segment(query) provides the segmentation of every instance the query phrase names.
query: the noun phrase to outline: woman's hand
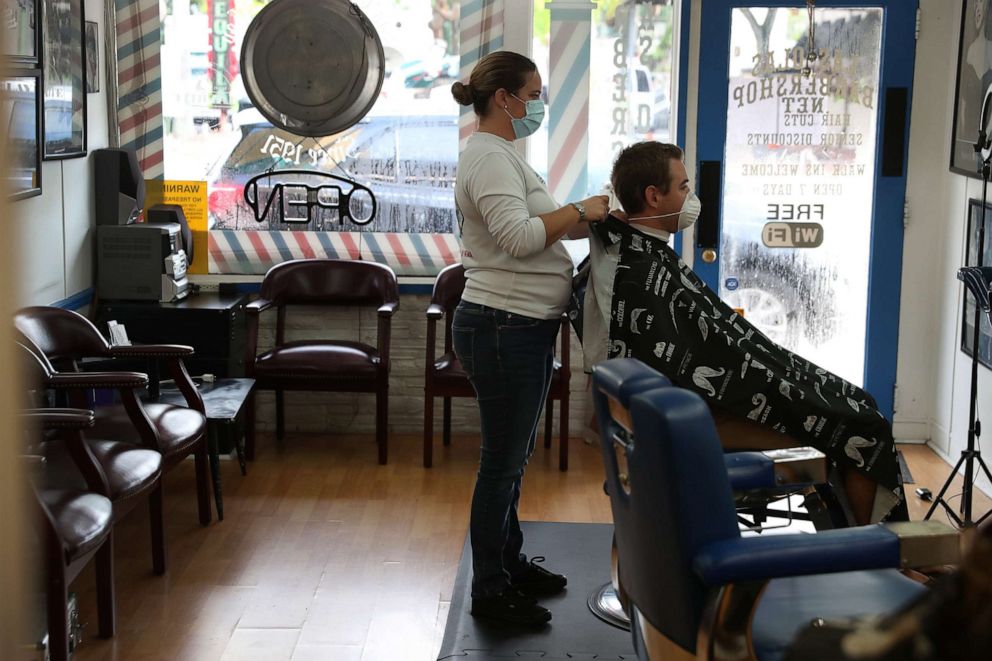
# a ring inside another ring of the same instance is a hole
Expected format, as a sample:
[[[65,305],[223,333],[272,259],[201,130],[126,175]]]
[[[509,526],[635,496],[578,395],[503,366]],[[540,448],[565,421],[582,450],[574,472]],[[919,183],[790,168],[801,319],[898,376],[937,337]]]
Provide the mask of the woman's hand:
[[[582,201],[585,211],[585,218],[587,222],[598,222],[604,220],[609,213],[609,197],[606,195],[595,195]]]

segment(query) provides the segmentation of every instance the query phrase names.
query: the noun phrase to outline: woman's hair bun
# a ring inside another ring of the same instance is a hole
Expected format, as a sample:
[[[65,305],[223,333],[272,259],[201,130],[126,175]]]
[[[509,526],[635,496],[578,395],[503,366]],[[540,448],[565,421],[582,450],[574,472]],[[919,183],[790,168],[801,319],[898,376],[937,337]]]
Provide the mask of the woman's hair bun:
[[[457,80],[451,87],[452,96],[459,104],[465,106],[473,104],[471,85],[467,85]]]

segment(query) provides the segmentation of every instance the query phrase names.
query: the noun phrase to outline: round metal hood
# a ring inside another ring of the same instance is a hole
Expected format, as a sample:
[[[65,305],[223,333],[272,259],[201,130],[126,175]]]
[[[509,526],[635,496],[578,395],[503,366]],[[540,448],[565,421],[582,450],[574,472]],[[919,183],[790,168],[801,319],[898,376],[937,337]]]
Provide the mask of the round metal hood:
[[[336,134],[353,125],[364,117],[376,101],[384,79],[385,59],[382,45],[374,26],[358,6],[346,0],[273,0],[255,16],[244,37],[241,56],[242,78],[248,95],[260,113],[274,125],[300,136],[318,137]]]

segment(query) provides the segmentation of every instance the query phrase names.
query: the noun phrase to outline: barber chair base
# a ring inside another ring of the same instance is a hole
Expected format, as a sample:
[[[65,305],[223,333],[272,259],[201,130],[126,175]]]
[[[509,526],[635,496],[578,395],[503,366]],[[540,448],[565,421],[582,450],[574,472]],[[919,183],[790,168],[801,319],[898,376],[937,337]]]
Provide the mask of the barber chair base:
[[[452,594],[450,609],[438,658],[499,659],[512,658],[519,659],[521,655],[535,655],[546,661],[586,658],[613,659],[636,659],[630,633],[602,622],[590,612],[587,601],[589,595],[609,580],[613,529],[609,524],[522,522],[524,550],[529,556],[546,555],[548,568],[568,576],[568,587],[563,593],[538,601],[552,612],[553,620],[543,628],[522,627],[474,618],[469,613],[471,585],[471,548],[466,538]]]
[[[622,605],[612,582],[608,582],[597,589],[589,596],[587,604],[591,612],[606,623],[626,631],[630,631],[630,620]]]

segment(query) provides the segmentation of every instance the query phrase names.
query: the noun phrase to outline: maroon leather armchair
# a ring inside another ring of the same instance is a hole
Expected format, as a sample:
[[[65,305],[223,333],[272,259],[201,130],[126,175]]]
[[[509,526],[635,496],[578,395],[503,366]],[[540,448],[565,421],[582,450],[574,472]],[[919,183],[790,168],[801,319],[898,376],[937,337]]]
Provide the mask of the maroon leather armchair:
[[[79,369],[80,361],[87,357],[107,359],[149,359],[164,362],[187,403],[186,407],[141,400],[133,373],[118,373],[120,381],[102,384],[116,389],[122,403],[95,407],[95,424],[91,434],[92,438],[113,439],[156,451],[160,454],[163,474],[191,455],[195,458],[195,463],[199,520],[202,525],[208,525],[211,519],[210,490],[207,450],[206,421],[203,400],[186,370],[182,359],[193,354],[192,347],[177,345],[110,346],[90,320],[75,312],[53,307],[36,306],[22,309],[14,315],[15,327],[54,367],[59,375],[75,372],[86,374]],[[70,405],[80,408],[85,406],[84,393],[77,388],[68,392]]]
[[[124,441],[86,438],[80,425],[57,425],[53,423],[48,426],[50,430],[34,450],[46,459],[46,483],[54,488],[89,489],[107,496],[112,502],[115,523],[147,498],[150,512],[153,571],[157,574],[165,574],[166,566],[161,476],[162,470],[162,456],[159,452]],[[103,388],[142,388],[148,383],[145,374],[124,372],[94,373],[57,373],[42,352],[25,337],[19,344],[23,375],[31,389],[39,387],[64,392]],[[58,409],[50,409],[52,420],[59,422]],[[45,409],[37,412],[45,422]],[[38,406],[41,401],[31,401],[29,405]]]
[[[70,658],[71,648],[67,610],[69,585],[95,557],[99,635],[110,638],[115,633],[116,623],[112,536],[114,514],[106,484],[96,480],[87,488],[49,486],[48,466],[43,457],[35,455],[26,457],[30,476],[29,484],[34,497],[28,500],[33,520],[40,533],[45,588],[49,654],[52,661],[66,661]],[[27,421],[47,429],[78,430],[92,426],[94,419],[91,411],[63,409],[29,412],[25,415]],[[88,472],[87,463],[81,462],[78,469]]]
[[[450,445],[451,413],[451,398],[456,397],[475,397],[476,394],[452,348],[452,321],[454,311],[460,301],[465,284],[465,268],[460,264],[453,264],[442,270],[435,280],[431,302],[427,310],[427,345],[426,350],[423,466],[432,467],[434,424],[434,398],[443,396],[443,445]],[[569,324],[566,316],[562,315],[560,358],[555,358],[551,384],[545,408],[545,448],[551,448],[553,400],[561,401],[560,416],[559,469],[566,472],[568,466],[568,423],[570,370],[569,365]],[[444,335],[442,353],[437,356],[437,322],[444,321]]]
[[[395,274],[389,267],[372,262],[325,259],[309,259],[284,262],[269,269],[263,281],[259,299],[247,305],[248,331],[246,365],[248,374],[257,381],[247,408],[246,456],[254,459],[254,392],[263,389],[275,391],[277,438],[284,436],[284,391],[368,392],[376,395],[376,437],[379,464],[387,463],[388,441],[388,389],[389,385],[391,318],[399,306],[399,291]],[[313,306],[364,306],[377,308],[377,346],[351,340],[311,339],[287,340],[287,308],[300,305]],[[270,308],[276,308],[276,334],[273,348],[257,355],[259,315]]]

